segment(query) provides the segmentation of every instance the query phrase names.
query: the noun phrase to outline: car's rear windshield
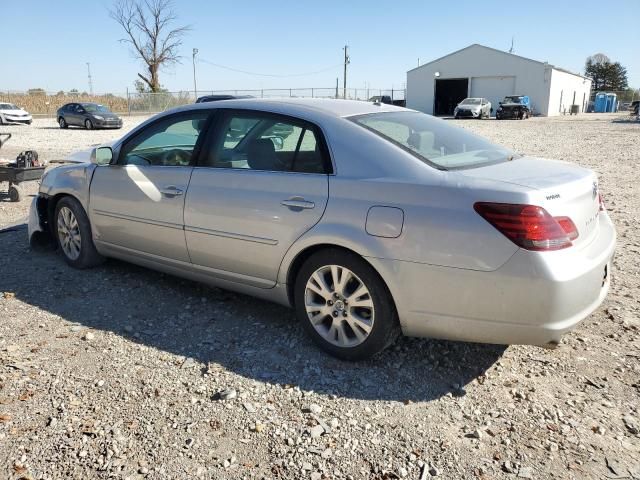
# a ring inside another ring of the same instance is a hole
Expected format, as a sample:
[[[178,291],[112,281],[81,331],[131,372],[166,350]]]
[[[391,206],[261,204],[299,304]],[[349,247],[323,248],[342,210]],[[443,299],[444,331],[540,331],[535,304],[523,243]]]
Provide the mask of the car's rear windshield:
[[[454,126],[443,120],[418,112],[404,111],[406,112],[384,112],[354,116],[349,119],[409,152],[429,165],[442,170],[472,168],[494,163],[498,163],[512,159],[515,155],[507,149],[494,144],[459,127]]]
[[[90,104],[82,104],[82,105],[85,109],[87,111],[91,113],[97,112],[101,112],[105,113],[110,112],[109,108],[103,105],[98,104],[94,104],[88,103]]]

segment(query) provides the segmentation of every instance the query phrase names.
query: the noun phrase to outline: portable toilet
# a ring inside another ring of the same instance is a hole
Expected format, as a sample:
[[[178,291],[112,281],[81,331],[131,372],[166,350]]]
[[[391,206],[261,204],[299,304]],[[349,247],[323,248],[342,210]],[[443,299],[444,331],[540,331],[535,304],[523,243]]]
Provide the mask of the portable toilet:
[[[595,98],[594,111],[597,113],[603,113],[607,112],[607,94],[603,92],[601,92],[596,94]]]
[[[617,110],[617,95],[614,93],[608,93],[607,96],[607,112],[616,112]]]

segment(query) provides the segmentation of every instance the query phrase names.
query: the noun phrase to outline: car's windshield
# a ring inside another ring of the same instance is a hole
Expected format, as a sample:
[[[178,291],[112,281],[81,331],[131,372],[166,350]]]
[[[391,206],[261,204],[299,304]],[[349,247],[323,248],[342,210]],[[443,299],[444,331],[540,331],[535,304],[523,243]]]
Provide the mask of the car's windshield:
[[[521,103],[522,101],[522,97],[516,96],[506,96],[504,100],[505,103]]]
[[[0,103],[0,110],[17,110],[18,108],[16,105],[7,103]]]
[[[477,167],[483,165],[505,161],[513,158],[514,154],[507,149],[492,143],[461,128],[453,126],[444,121],[419,112],[382,112],[351,117],[351,120],[415,155],[419,159],[439,169],[445,170]]]
[[[109,108],[103,105],[90,103],[85,103],[87,104],[82,104],[83,108],[88,112],[90,113],[94,113],[101,112],[106,113],[110,112]]]
[[[477,105],[481,104],[481,99],[477,98],[466,98],[459,104],[464,105]]]

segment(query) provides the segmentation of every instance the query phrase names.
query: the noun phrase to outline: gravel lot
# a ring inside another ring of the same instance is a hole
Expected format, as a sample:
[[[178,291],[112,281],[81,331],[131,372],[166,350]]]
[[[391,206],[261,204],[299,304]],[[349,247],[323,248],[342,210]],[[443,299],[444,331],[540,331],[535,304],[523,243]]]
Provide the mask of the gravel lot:
[[[72,271],[53,250],[33,251],[27,246],[24,226],[11,226],[26,216],[30,197],[17,205],[0,196],[0,479],[85,479],[89,478],[168,479],[238,479],[242,478],[379,479],[408,478],[640,479],[640,192],[638,185],[640,124],[617,122],[610,114],[521,121],[465,121],[455,122],[520,152],[575,162],[598,171],[605,201],[620,234],[611,293],[605,303],[554,351],[522,346],[505,347],[406,338],[370,362],[344,363],[322,354],[309,341],[286,308],[113,261],[91,271]],[[123,131],[59,131],[52,120],[38,120],[30,127],[3,127],[17,134],[0,156],[12,157],[20,150],[33,147],[47,160],[118,136],[143,119],[126,117]]]

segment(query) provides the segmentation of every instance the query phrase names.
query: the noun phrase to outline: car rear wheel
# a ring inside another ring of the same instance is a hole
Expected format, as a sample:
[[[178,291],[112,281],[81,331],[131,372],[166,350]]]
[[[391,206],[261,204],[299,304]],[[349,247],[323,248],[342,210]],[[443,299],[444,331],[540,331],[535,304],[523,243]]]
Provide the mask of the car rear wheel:
[[[55,211],[55,226],[57,242],[66,262],[71,266],[75,268],[82,269],[88,268],[98,265],[103,262],[103,258],[97,251],[93,242],[91,228],[89,220],[83,208],[79,202],[71,197],[64,197],[57,203]]]
[[[60,117],[58,120],[59,125],[61,129],[65,129],[68,128],[68,125],[66,121],[63,117]]]
[[[92,130],[94,127],[92,121],[90,119],[86,119],[84,123],[86,129],[88,130]]]
[[[380,352],[395,340],[399,331],[399,322],[393,301],[387,287],[374,269],[357,255],[338,249],[327,249],[314,254],[304,263],[297,276],[294,288],[296,314],[305,329],[317,345],[328,353],[345,360],[359,360],[368,358]]]

